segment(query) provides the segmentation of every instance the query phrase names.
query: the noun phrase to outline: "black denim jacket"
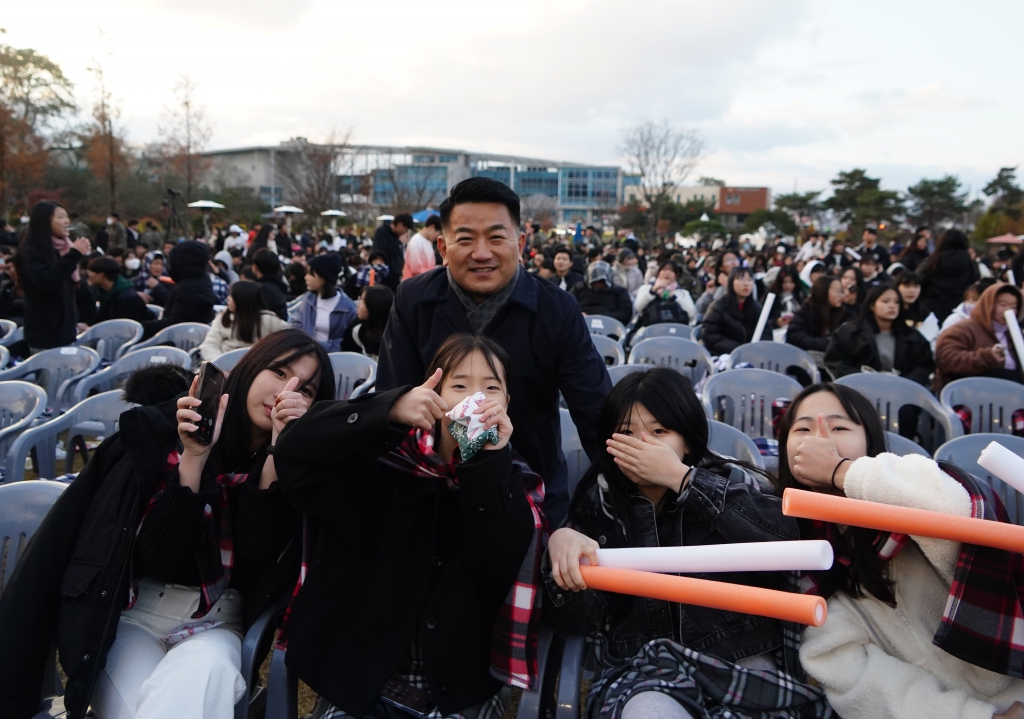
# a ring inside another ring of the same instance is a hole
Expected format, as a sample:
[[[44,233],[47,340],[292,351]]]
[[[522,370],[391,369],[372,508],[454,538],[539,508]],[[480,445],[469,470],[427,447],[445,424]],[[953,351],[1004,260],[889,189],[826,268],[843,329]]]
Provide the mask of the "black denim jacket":
[[[560,589],[552,578],[549,555],[545,554],[542,570],[546,593],[545,614],[561,634],[589,634],[599,630],[607,636],[610,653],[620,658],[631,658],[643,645],[656,638],[671,637],[688,648],[731,661],[772,651],[782,645],[782,624],[774,619],[593,590],[576,593]],[[725,477],[697,468],[685,490],[676,498],[668,498],[656,522],[655,505],[636,490],[630,497],[634,525],[642,533],[642,547],[683,546],[799,539],[797,521],[782,514],[780,498],[763,493],[752,484]],[[604,549],[618,546],[610,502],[604,496],[605,479],[600,476],[563,524],[596,540]],[[705,579],[785,590],[790,589],[789,576],[779,572],[747,572],[686,575]]]

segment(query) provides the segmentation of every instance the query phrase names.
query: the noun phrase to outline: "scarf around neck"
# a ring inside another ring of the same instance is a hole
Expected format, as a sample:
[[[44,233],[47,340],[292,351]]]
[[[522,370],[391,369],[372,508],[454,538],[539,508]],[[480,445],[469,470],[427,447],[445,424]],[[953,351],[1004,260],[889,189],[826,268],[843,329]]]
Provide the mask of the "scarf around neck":
[[[508,302],[518,281],[521,267],[517,271],[507,285],[486,298],[482,303],[476,303],[455,280],[449,268],[447,268],[447,277],[450,286],[462,305],[471,326],[475,334],[480,335]]]

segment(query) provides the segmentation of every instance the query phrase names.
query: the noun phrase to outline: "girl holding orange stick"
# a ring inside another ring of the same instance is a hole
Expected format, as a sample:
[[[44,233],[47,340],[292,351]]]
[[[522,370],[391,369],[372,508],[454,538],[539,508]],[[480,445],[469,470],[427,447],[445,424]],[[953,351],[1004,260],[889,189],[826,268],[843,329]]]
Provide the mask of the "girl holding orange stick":
[[[800,519],[802,539],[824,538],[832,542],[836,558],[831,571],[809,574],[806,588],[828,598],[828,618],[823,627],[804,629],[800,658],[808,675],[825,688],[829,702],[844,719],[866,719],[875,717],[949,719],[1024,719],[1024,649],[1022,601],[1024,594],[1024,556],[1003,550]],[[807,388],[792,402],[780,426],[780,481],[783,486],[839,494],[858,500],[1006,522],[1006,511],[991,489],[956,466],[917,455],[902,457],[887,453],[884,429],[871,403],[853,389],[834,384],[818,384]]]

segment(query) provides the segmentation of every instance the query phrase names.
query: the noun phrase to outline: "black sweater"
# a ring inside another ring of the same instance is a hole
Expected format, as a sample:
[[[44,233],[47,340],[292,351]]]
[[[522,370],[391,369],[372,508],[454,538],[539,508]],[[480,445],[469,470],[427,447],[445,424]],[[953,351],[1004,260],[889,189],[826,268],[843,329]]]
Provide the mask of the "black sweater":
[[[742,308],[732,296],[726,295],[713,303],[704,318],[702,338],[705,346],[710,353],[715,356],[732,352],[739,345],[755,341],[753,336],[762,308],[761,304],[752,297],[747,298]],[[770,323],[766,323],[761,339],[771,340],[772,336]]]

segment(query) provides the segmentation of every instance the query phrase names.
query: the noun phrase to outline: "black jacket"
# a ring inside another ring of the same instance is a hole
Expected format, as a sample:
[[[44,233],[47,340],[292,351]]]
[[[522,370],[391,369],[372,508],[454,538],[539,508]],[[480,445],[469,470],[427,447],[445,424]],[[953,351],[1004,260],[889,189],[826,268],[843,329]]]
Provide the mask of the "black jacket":
[[[625,325],[630,322],[633,312],[633,307],[627,289],[614,284],[603,289],[594,289],[587,286],[585,282],[581,281],[571,288],[570,292],[577,300],[580,311],[588,315],[602,315],[614,318]]]
[[[76,249],[72,248],[63,256],[58,256],[54,250],[49,256],[31,247],[26,249],[20,264],[21,274],[19,280],[25,295],[24,338],[31,349],[47,349],[71,344],[76,336],[77,315],[76,300],[76,286],[71,278],[82,256]]]
[[[805,351],[814,351],[825,352],[828,347],[830,335],[822,336],[820,314],[806,302],[797,310],[788,326],[786,337],[786,343],[793,345]],[[843,304],[843,316],[839,324],[852,320],[856,314],[852,307]]]
[[[372,250],[381,252],[386,256],[389,269],[389,277],[401,278],[404,268],[404,247],[396,232],[392,229],[390,224],[383,224],[374,231]]]
[[[390,423],[388,413],[409,386],[348,401],[320,402],[282,433],[274,451],[285,500],[315,520],[308,573],[289,620],[287,664],[312,689],[353,716],[363,716],[416,638],[420,645],[432,695],[445,716],[489,699],[502,685],[489,674],[493,625],[516,578],[533,535],[533,516],[511,448],[481,452],[457,468],[459,490],[447,491],[442,480],[408,475],[375,462],[405,438],[410,428]]]
[[[580,283],[584,282],[585,278],[583,274],[570,269],[565,278],[565,290],[570,291]],[[557,275],[550,278],[549,280],[561,288],[561,284],[562,278]]]
[[[507,411],[513,426],[520,428],[515,447],[532,469],[542,476],[546,484],[545,513],[555,527],[564,517],[568,506],[568,480],[564,462],[560,468],[559,390],[564,397],[588,456],[597,449],[595,422],[600,408],[611,387],[606,365],[596,350],[575,300],[551,283],[520,269],[519,278],[508,302],[484,333],[504,348],[512,360],[512,374],[508,383],[512,400]],[[401,282],[381,344],[376,386],[380,392],[404,385],[419,385],[440,343],[454,332],[473,332],[461,303],[448,284],[446,268],[441,267]]]
[[[589,634],[601,630],[609,641],[609,653],[627,661],[652,639],[670,637],[691,649],[731,661],[772,651],[782,645],[782,623],[768,618],[592,590],[577,593],[561,590],[551,577],[550,558],[545,554],[542,569],[546,592],[545,615],[561,634]],[[695,546],[741,542],[757,542],[799,539],[797,521],[782,515],[780,498],[766,494],[741,481],[733,481],[704,469],[696,469],[689,485],[678,497],[668,496],[659,516],[653,503],[637,491],[627,499],[632,525],[641,538],[638,546]],[[605,548],[624,546],[616,526],[614,509],[595,481],[573,506],[565,525],[589,536]],[[736,573],[686,575],[709,580],[788,590],[788,578],[781,572]]]
[[[127,599],[130,559],[135,549],[135,530],[164,467],[167,454],[177,446],[176,399],[151,407],[138,407],[120,415],[119,432],[106,439],[78,476],[56,502],[27,547],[0,600],[0,710],[3,719],[27,719],[38,712],[46,664],[54,639],[67,680],[64,693],[69,719],[82,719],[89,703],[96,680],[115,637],[119,615]],[[249,590],[245,595],[244,626],[248,627],[272,598],[282,597],[294,584],[299,568],[300,540],[298,536],[257,574],[249,564]],[[240,566],[247,549],[236,531],[236,568]],[[280,490],[271,486],[269,501],[281,507]]]
[[[704,317],[702,338],[707,351],[715,356],[732,352],[739,345],[754,341],[753,335],[762,309],[761,304],[752,297],[747,298],[741,310],[736,300],[727,294],[712,304]],[[766,323],[761,339],[770,341],[772,337],[770,323]]]
[[[861,372],[861,366],[868,366],[877,371],[882,371],[875,338],[875,329],[871,322],[858,320],[841,326],[831,337],[825,356],[826,366],[836,378]],[[926,387],[931,385],[930,376],[935,371],[935,363],[930,344],[919,332],[909,329],[895,334],[895,350],[894,369],[902,376]]]
[[[99,300],[99,307],[92,319],[91,324],[113,319],[131,319],[141,323],[153,320],[153,316],[143,300],[132,285],[108,298]]]
[[[287,299],[282,286],[282,281],[280,275],[264,276],[257,279],[260,289],[260,293],[268,310],[272,311],[281,319],[287,321],[288,317],[287,303]]]
[[[952,252],[934,255],[917,270],[921,280],[921,288],[920,302],[924,315],[934,313],[940,323],[950,314],[963,299],[963,294],[968,287],[979,279],[979,271],[966,250],[960,250]]]
[[[175,324],[190,322],[209,324],[215,318],[214,306],[217,302],[208,273],[208,249],[204,244],[194,241],[187,241],[178,244],[171,251],[169,257],[170,268],[169,273],[175,283],[161,319],[144,322],[144,339],[149,338],[161,330]]]

